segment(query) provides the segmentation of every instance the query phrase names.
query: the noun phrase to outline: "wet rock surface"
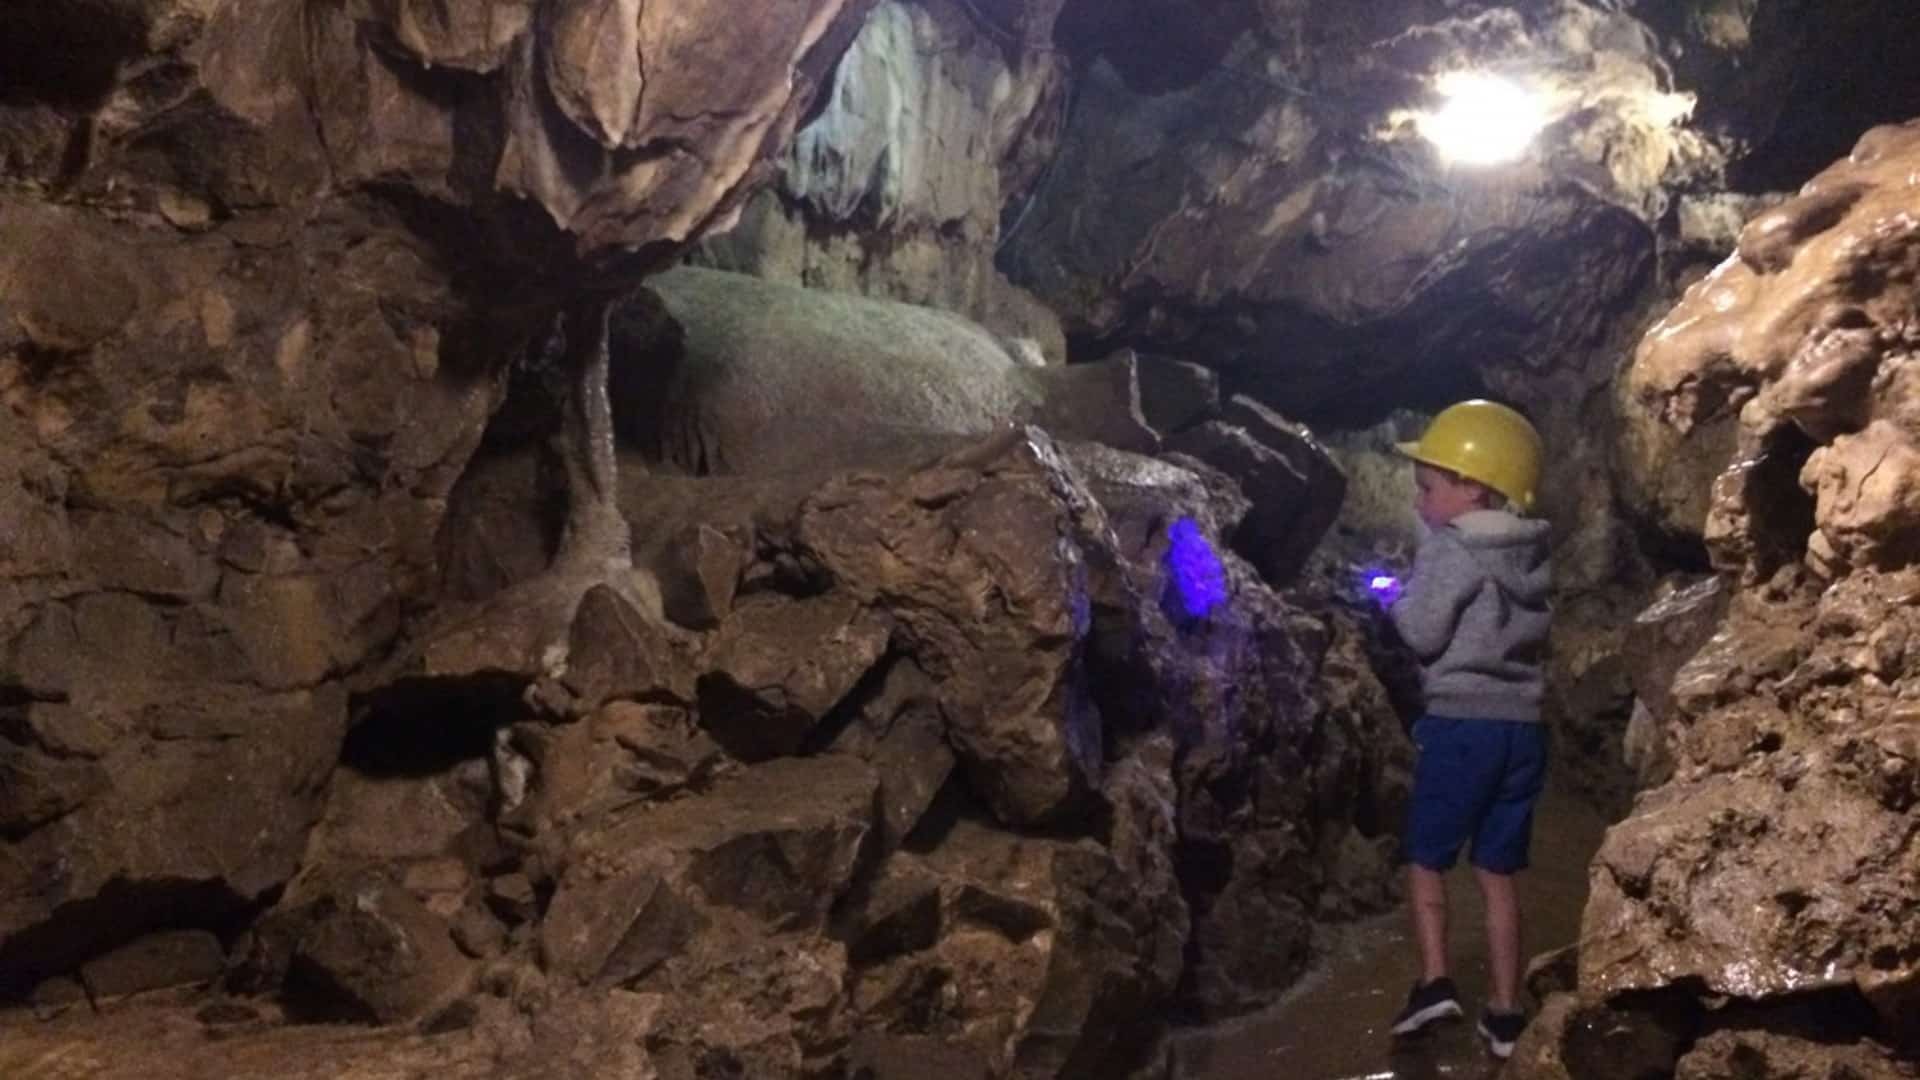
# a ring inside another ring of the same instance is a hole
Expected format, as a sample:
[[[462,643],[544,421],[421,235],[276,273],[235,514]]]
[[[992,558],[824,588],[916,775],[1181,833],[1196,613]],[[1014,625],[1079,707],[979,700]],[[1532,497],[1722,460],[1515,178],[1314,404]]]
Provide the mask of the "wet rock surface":
[[[1624,9],[1215,3],[1201,20],[1159,0],[717,3],[136,0],[63,6],[0,1],[0,928],[0,995],[29,1007],[1,1019],[0,1072],[100,1075],[803,1075],[843,1068],[1084,1076],[1149,1061],[1164,1018],[1226,1016],[1266,1001],[1305,967],[1316,923],[1378,908],[1406,755],[1349,583],[1308,558],[1346,481],[1311,435],[1236,393],[1322,413],[1369,412],[1382,385],[1426,397],[1538,377],[1558,431],[1593,421],[1593,354],[1647,282],[1672,180],[1710,180],[1719,153],[1660,111],[1676,94],[1657,45]],[[1782,958],[1753,985],[1832,1004],[1860,1038],[1899,1042],[1914,996],[1910,945],[1870,921],[1913,894],[1895,809],[1905,797],[1907,620],[1854,591],[1819,600],[1790,576],[1737,610],[1642,732],[1675,783],[1664,838],[1712,866],[1796,868],[1768,843],[1816,844],[1821,821],[1891,845],[1828,844],[1821,872],[1857,876],[1873,911],[1826,892],[1763,897],[1737,872],[1701,881],[1623,833],[1621,891],[1585,994],[1691,992],[1746,948]],[[1712,279],[1807,348],[1702,360],[1721,318],[1641,364],[1656,522],[1711,537],[1719,564],[1752,586],[1788,566],[1897,597],[1914,553],[1906,244],[1893,212],[1910,133],[1892,132],[1747,232],[1737,274]],[[1584,85],[1539,162],[1443,195],[1429,154],[1394,117],[1447,62],[1535,54]],[[638,324],[698,344],[686,289],[631,290],[704,237],[699,262],[906,302],[888,311],[812,298],[832,329],[865,328],[866,360],[784,384],[778,358],[845,359],[761,284],[704,326],[770,317],[691,400],[605,377],[670,370],[622,333]],[[1724,57],[1780,39],[1772,17],[1735,4],[1673,32]],[[1596,633],[1567,681],[1603,717],[1626,681]],[[1818,801],[1805,829],[1695,820],[1688,809]],[[1686,424],[1749,461],[1701,497]],[[1634,953],[1632,938],[1682,912],[1711,926],[1697,941]],[[1681,227],[1697,249],[1730,235],[1727,209],[1700,196]],[[1780,908],[1763,927],[1710,922],[1693,898]],[[1585,572],[1613,566],[1614,533],[1560,540]],[[918,352],[979,363],[902,371],[899,347],[935,322]],[[1817,648],[1793,645],[1792,618],[1824,626]]]
[[[0,555],[0,682],[4,695],[0,964],[9,993],[155,930],[186,928],[230,935],[295,874],[342,752],[358,681],[393,645],[433,579],[430,536],[500,394],[496,376],[571,289],[632,277],[745,193],[757,163],[780,147],[862,10],[830,2],[785,8],[710,33],[698,11],[646,18],[632,5],[491,5],[485,13],[419,4],[180,3],[157,1],[61,9],[7,4],[0,123],[8,148],[0,190],[0,411],[8,534]],[[757,78],[718,81],[699,55],[739,57],[735,45],[762,55]],[[631,48],[603,54],[582,28],[599,23]],[[639,55],[677,57],[651,76],[641,101]],[[663,140],[697,153],[633,153]]]
[[[1674,594],[1641,617],[1656,637],[1633,658],[1643,709],[1635,742],[1664,785],[1643,795],[1598,852],[1582,934],[1578,989],[1560,1014],[1676,1016],[1675,1046],[1657,1070],[1683,1075],[1901,1075],[1912,1070],[1920,974],[1908,924],[1920,885],[1911,785],[1915,714],[1908,649],[1919,572],[1904,545],[1908,449],[1917,437],[1907,327],[1913,306],[1910,174],[1920,155],[1920,130],[1909,126],[1871,131],[1847,158],[1746,228],[1737,254],[1697,286],[1644,340],[1627,380],[1649,417],[1678,431],[1719,418],[1737,418],[1737,453],[1714,483],[1705,537],[1722,580]],[[1583,1075],[1572,1062],[1578,1024],[1529,1035],[1542,1055],[1525,1075]],[[1872,446],[1872,478],[1853,456]]]
[[[652,629],[608,589],[585,594],[564,667],[519,649],[401,679],[361,695],[305,859],[277,903],[214,955],[221,989],[267,1011],[224,1037],[284,1048],[296,1073],[348,1044],[283,1042],[282,1021],[348,1021],[446,1034],[363,1045],[380,1065],[509,1075],[557,1030],[585,1032],[565,1061],[691,1077],[720,1066],[758,1076],[812,1075],[864,1054],[956,1055],[992,1075],[1083,1075],[1150,1061],[1170,1010],[1224,1016],[1256,1005],[1302,969],[1318,918],[1376,910],[1406,769],[1392,711],[1368,673],[1349,614],[1314,589],[1284,599],[1220,542],[1250,505],[1226,477],[1110,448],[1058,445],[1034,428],[978,442],[935,443],[911,470],[722,480],[625,472],[619,505],[656,540],[699,533],[739,547],[731,574],[697,561],[680,567],[711,598],[712,627]],[[533,468],[487,454],[450,503],[447,592],[488,602],[540,586],[552,540]],[[100,1076],[134,1068],[135,1049],[93,1032]],[[248,1075],[250,1050],[225,1058],[230,1075]],[[489,545],[487,559],[459,555],[462,543]],[[114,971],[118,953],[80,971]],[[187,1024],[163,1009],[151,1024]]]

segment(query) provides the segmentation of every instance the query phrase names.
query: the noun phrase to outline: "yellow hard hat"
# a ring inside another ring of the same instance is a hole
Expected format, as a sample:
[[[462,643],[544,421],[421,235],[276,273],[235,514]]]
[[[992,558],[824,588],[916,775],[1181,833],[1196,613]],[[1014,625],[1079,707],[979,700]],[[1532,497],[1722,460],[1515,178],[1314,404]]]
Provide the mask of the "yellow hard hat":
[[[1543,449],[1542,439],[1529,421],[1518,411],[1492,401],[1477,399],[1454,404],[1437,415],[1417,443],[1398,443],[1400,452],[1417,462],[1440,468],[1481,483],[1507,497],[1515,507],[1525,513],[1533,508]]]

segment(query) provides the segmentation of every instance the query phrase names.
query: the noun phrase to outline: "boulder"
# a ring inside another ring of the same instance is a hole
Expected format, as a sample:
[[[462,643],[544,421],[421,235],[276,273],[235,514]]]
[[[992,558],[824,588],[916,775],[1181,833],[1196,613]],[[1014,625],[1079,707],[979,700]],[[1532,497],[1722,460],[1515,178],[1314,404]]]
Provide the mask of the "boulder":
[[[929,440],[888,470],[735,479],[627,473],[619,492],[646,561],[664,564],[672,539],[718,534],[748,553],[719,622],[662,653],[634,640],[616,617],[570,650],[652,656],[662,685],[699,688],[684,702],[665,689],[618,694],[580,718],[593,694],[566,694],[545,712],[504,697],[490,777],[524,776],[525,802],[494,814],[504,856],[478,852],[469,829],[450,845],[474,874],[454,938],[468,954],[546,969],[545,982],[658,995],[646,1046],[661,1075],[694,1075],[702,1060],[774,1075],[852,1060],[852,1030],[887,1034],[861,1051],[880,1063],[909,1045],[1001,1075],[1111,1072],[1145,1062],[1178,993],[1218,1016],[1254,1007],[1298,973],[1315,917],[1369,912],[1383,902],[1387,822],[1403,795],[1394,718],[1344,617],[1284,601],[1216,539],[1249,505],[1230,478],[1199,462],[1175,463],[1026,430],[981,441]],[[538,536],[503,514],[537,515],[539,471],[493,456],[479,463],[452,509],[448,533]],[[1210,605],[1197,613],[1187,602],[1204,577]]]
[[[1127,1028],[1106,1018],[1133,1017],[1173,989],[1185,940],[1185,907],[1172,874],[1173,829],[1164,788],[1155,795],[1149,775],[1122,768],[1110,789],[1123,829],[1110,850],[1089,840],[1065,841],[1018,837],[966,820],[955,823],[926,855],[903,851],[893,854],[847,916],[848,951],[858,964],[851,1003],[862,1029],[885,1030],[911,1025],[965,1034],[944,1041],[948,1047],[972,1045],[984,1056],[989,1075],[1051,1076],[1103,1072],[1102,1065],[1134,1060],[1154,1034],[1150,1026]]]
[[[826,718],[872,670],[888,648],[890,630],[856,595],[840,593],[797,601],[785,598],[742,603],[709,643],[698,687],[701,724],[736,758],[751,761],[800,752]]]
[[[111,684],[93,684],[75,701],[36,701],[9,707],[0,730],[0,773],[7,781],[0,809],[7,817],[6,858],[0,867],[0,982],[8,992],[23,992],[43,978],[73,970],[90,957],[170,927],[206,927],[241,911],[287,880],[300,863],[309,830],[320,814],[324,780],[338,754],[344,725],[344,695],[333,692],[279,694],[208,688],[184,702],[101,701],[94,696]],[[92,647],[75,644],[76,627],[66,624],[67,657],[84,662]],[[54,640],[39,622],[28,630],[29,647],[40,649]]]
[[[614,413],[622,438],[651,462],[690,475],[757,475],[853,468],[922,451],[939,437],[978,438],[1020,423],[1034,423],[1061,439],[1099,442],[1127,450],[1154,451],[1160,438],[1144,417],[1140,363],[1128,352],[1092,364],[1040,367],[976,323],[938,309],[784,284],[732,273],[685,266],[648,279],[651,296],[634,299],[615,319]]]
[[[855,760],[825,756],[767,761],[722,779],[709,794],[614,813],[592,822],[569,838],[565,865],[540,927],[543,956],[553,969],[584,984],[626,985],[682,951],[710,924],[737,916],[750,917],[770,931],[820,929],[836,897],[849,888],[859,848],[871,830],[876,778]]]
[[[1128,451],[1151,453],[1160,448],[1161,436],[1145,419],[1139,360],[1128,350],[1099,361],[1038,370],[1034,375],[1044,389],[1044,400],[1033,416],[1033,422],[1062,438],[1089,441]]]
[[[694,475],[746,474],[856,467],[924,435],[985,435],[1034,407],[1042,397],[1031,372],[992,335],[964,318],[934,309],[797,287],[708,269],[678,268],[648,280],[663,309],[638,304],[615,316],[612,387],[614,415],[622,437],[651,460]]]
[[[173,986],[194,984],[207,985],[220,976],[225,966],[224,950],[215,935],[202,929],[153,933],[92,959],[81,966],[80,977],[88,996],[95,1000]]]
[[[1138,357],[1141,406],[1148,424],[1164,438],[1218,413],[1220,404],[1219,377],[1215,372],[1201,365],[1163,357],[1147,355]]]
[[[856,600],[887,607],[895,641],[942,685],[941,707],[950,740],[972,785],[1008,824],[1033,824],[1070,815],[1083,808],[1101,770],[1101,720],[1089,696],[1082,659],[1087,638],[1087,568],[1104,531],[1104,517],[1076,482],[1051,439],[1029,428],[944,460],[893,485],[858,476],[834,478],[809,497],[794,525],[797,544]]]
[[[938,686],[908,657],[891,662],[877,678],[878,687],[857,704],[857,714],[832,744],[836,752],[857,754],[872,764],[879,778],[879,813],[876,822],[877,852],[882,856],[898,848],[919,822],[952,774],[958,759],[947,742],[938,699]]]
[[[315,1019],[362,1020],[388,1024],[424,1018],[449,1005],[467,990],[472,973],[469,961],[454,945],[449,924],[426,909],[412,894],[375,870],[342,880],[312,896],[296,917],[302,924],[293,943],[285,992],[294,1010]]]
[[[663,558],[652,567],[660,581],[665,614],[676,623],[693,630],[708,630],[716,626],[730,613],[742,574],[751,554],[738,538],[705,525],[694,525],[663,545]]]
[[[1234,397],[1219,421],[1209,421],[1168,441],[1168,450],[1198,459],[1234,478],[1253,505],[1233,537],[1234,548],[1277,587],[1292,581],[1339,514],[1346,487],[1345,474],[1307,428],[1288,421],[1248,398]]]
[[[1835,1047],[1830,1043],[1758,1031],[1720,1031],[1704,1037],[1681,1058],[1673,1074],[1676,1080],[1801,1080],[1838,1080],[1841,1076],[1866,1080],[1912,1080],[1920,1071],[1911,1061],[1900,1061],[1884,1048],[1868,1045]]]
[[[1653,1002],[1642,1008],[1617,1008],[1578,994],[1558,993],[1548,998],[1523,1032],[1502,1074],[1524,1080],[1646,1080],[1674,1075],[1674,1067],[1685,1050],[1698,1017],[1669,1003]]]

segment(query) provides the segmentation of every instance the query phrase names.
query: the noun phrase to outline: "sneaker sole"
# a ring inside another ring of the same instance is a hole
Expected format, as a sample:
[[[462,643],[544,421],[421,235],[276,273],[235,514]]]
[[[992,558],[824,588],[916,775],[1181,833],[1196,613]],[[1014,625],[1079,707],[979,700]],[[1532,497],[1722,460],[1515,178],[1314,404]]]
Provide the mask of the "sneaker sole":
[[[1395,1024],[1391,1029],[1393,1035],[1407,1035],[1415,1033],[1430,1024],[1443,1019],[1456,1018],[1463,1015],[1462,1010],[1457,1001],[1450,1000],[1436,1003],[1409,1015]]]
[[[1509,1059],[1518,1041],[1502,1041],[1489,1030],[1484,1024],[1478,1025],[1478,1033],[1488,1044],[1489,1049],[1493,1056],[1502,1060]]]

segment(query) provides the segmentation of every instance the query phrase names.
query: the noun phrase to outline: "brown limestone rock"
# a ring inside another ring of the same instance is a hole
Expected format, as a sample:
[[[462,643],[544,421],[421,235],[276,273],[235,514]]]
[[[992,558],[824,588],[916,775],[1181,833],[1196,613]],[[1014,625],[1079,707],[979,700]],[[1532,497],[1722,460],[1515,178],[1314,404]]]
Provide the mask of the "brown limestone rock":
[[[485,817],[492,786],[481,758],[472,758],[445,771],[422,777],[371,771],[349,764],[337,769],[331,779],[326,809],[313,835],[311,854],[316,861],[345,860],[395,860],[429,858],[450,852],[465,829]],[[393,828],[396,821],[407,822],[405,829]]]
[[[1140,356],[1138,360],[1141,406],[1147,423],[1165,439],[1191,425],[1211,417],[1218,412],[1220,404],[1219,377],[1214,371],[1200,365],[1156,356]]]
[[[712,630],[731,613],[740,577],[752,552],[737,538],[701,523],[688,527],[664,545],[661,558],[655,561],[652,568],[660,581],[665,615],[680,625],[695,630]]]
[[[1911,339],[1920,238],[1913,225],[1910,176],[1920,158],[1920,125],[1871,130],[1848,156],[1746,227],[1738,254],[1698,284],[1643,341],[1625,380],[1645,423],[1681,433],[1737,417],[1737,455],[1715,481],[1704,535],[1716,565],[1738,579],[1719,629],[1673,675],[1661,725],[1676,777],[1610,832],[1597,860],[1582,931],[1581,988],[1598,992],[1665,987],[1748,1000],[1761,1021],[1795,1002],[1836,999],[1857,1014],[1852,1031],[1912,1051],[1920,975],[1911,941],[1894,927],[1912,922],[1920,878],[1911,822],[1920,747],[1906,645],[1915,631],[1914,479],[1920,430]],[[1773,1042],[1741,1032],[1706,1041],[1689,1074],[1837,1075],[1852,1068],[1856,1048]]]
[[[676,696],[674,642],[652,621],[611,588],[597,584],[583,595],[570,627],[566,670],[561,679],[573,699],[571,703],[576,713],[587,713],[613,700],[638,700]]]
[[[919,822],[953,772],[957,759],[947,741],[938,701],[938,688],[910,658],[900,658],[887,666],[876,690],[858,706],[858,714],[835,739],[833,751],[858,755],[872,764],[880,780],[879,813],[876,823],[877,853],[882,856],[895,850]]]
[[[808,498],[794,527],[798,543],[853,597],[869,605],[883,600],[893,622],[893,640],[942,685],[942,712],[970,783],[1009,824],[1035,823],[1067,813],[1085,802],[1100,772],[1101,725],[1087,693],[1081,661],[1087,632],[1087,549],[1104,530],[1104,520],[1051,441],[1031,428],[959,452],[896,483],[861,475],[831,479]]]
[[[524,813],[514,816],[514,826],[544,832],[551,827],[590,822],[636,801],[670,798],[690,788],[705,788],[717,777],[738,767],[721,746],[695,724],[689,710],[681,706],[615,701],[592,713],[585,722],[556,725],[536,721],[515,726],[508,743],[526,758],[531,770]]]
[[[1641,805],[1633,818],[1611,831],[1596,858],[1593,891],[1583,922],[1581,987],[1603,993],[1663,987],[1682,977],[1697,977],[1712,992],[1756,999],[1851,983],[1866,987],[1920,981],[1901,932],[1883,913],[1912,909],[1920,874],[1903,814],[1886,805],[1910,805],[1914,792],[1880,790],[1879,777],[1920,744],[1887,730],[1879,738],[1796,752],[1772,770],[1763,764],[1697,781],[1675,783]]]
[[[1037,369],[1033,374],[1044,390],[1044,400],[1032,415],[1031,421],[1061,440],[1096,442],[1119,450],[1146,453],[1158,451],[1162,438],[1145,420],[1139,360],[1128,350],[1094,363]]]
[[[743,602],[714,635],[704,659],[698,690],[701,725],[734,756],[750,762],[799,752],[819,725],[874,667],[888,647],[889,628],[850,593],[842,592],[815,599]]]
[[[126,701],[111,711],[93,715],[97,706],[31,706],[31,711],[63,714],[59,727],[78,740],[84,725],[99,721],[105,742],[76,760],[0,739],[10,763],[48,781],[85,762],[93,787],[8,784],[10,798],[24,792],[63,793],[64,811],[7,838],[7,858],[0,862],[0,969],[7,984],[57,974],[140,933],[173,925],[199,925],[235,912],[292,876],[304,852],[308,831],[320,813],[324,779],[339,755],[345,704],[336,693],[276,695],[231,691],[186,703]],[[60,767],[49,774],[39,762]]]
[[[1191,982],[1221,1016],[1266,999],[1294,975],[1316,916],[1372,910],[1385,869],[1380,823],[1397,816],[1397,723],[1342,617],[1302,610],[1270,591],[1244,561],[1216,546],[1227,602],[1202,618],[1167,614],[1167,526],[1190,516],[1210,539],[1248,505],[1231,480],[1201,463],[1176,464],[1028,432],[953,447],[935,440],[892,472],[740,479],[629,476],[622,484],[622,512],[657,545],[702,525],[749,542],[754,552],[725,621],[703,639],[691,675],[761,685],[761,698],[812,702],[802,753],[831,740],[827,759],[776,757],[727,773],[713,731],[727,702],[701,698],[697,744],[683,745],[692,720],[659,706],[614,702],[586,722],[527,733],[535,805],[549,783],[569,810],[540,863],[558,870],[556,895],[535,929],[551,964],[597,985],[678,988],[764,929],[765,914],[741,914],[687,884],[687,849],[720,829],[761,827],[719,820],[734,785],[768,767],[873,769],[866,853],[881,860],[871,881],[849,875],[843,902],[852,1026],[936,1039],[943,1048],[1008,1046],[1036,1076],[1139,1058],[1154,1023],[1181,982],[1190,920],[1209,919],[1196,962],[1231,974]],[[814,1054],[774,999],[755,998],[753,1021],[774,1034],[762,1062]],[[962,834],[984,851],[1015,842],[1026,855],[989,859],[959,880],[927,868]],[[746,643],[805,638],[785,665],[745,679]],[[1044,864],[1091,886],[1064,909],[1037,885]],[[878,648],[842,653],[835,633],[871,620],[888,629]],[[1100,912],[1093,941],[1065,931],[1085,903]],[[766,959],[805,956],[803,919]],[[997,822],[1044,824],[1051,839],[1010,837]],[[744,1033],[711,1048],[745,1062]],[[1222,881],[1205,872],[1215,851],[1236,868]],[[843,672],[834,679],[788,678],[809,666]],[[652,767],[658,788],[635,782]]]
[[[707,926],[743,915],[773,930],[818,929],[836,897],[849,887],[858,849],[871,829],[876,777],[855,759],[825,756],[770,760],[718,781],[709,793],[664,803],[630,808],[588,824],[569,839],[566,864],[540,926],[541,951],[551,969],[587,984],[616,985],[638,978],[688,945]]]
[[[635,982],[640,992],[661,1003],[645,1042],[647,1057],[662,1079],[699,1080],[717,1073],[744,1076],[804,1076],[833,1071],[851,1035],[845,1008],[846,963],[842,945],[814,935],[769,933],[764,923],[724,918]]]
[[[1642,1080],[1673,1075],[1674,1066],[1685,1049],[1696,1017],[1667,1003],[1654,1003],[1643,1009],[1616,1008],[1582,995],[1563,993],[1550,996],[1525,1029],[1501,1075],[1519,1080]]]
[[[1611,830],[1598,856],[1583,932],[1582,987],[1591,990],[1647,989],[1694,979],[1711,991],[1766,1001],[1821,988],[1854,988],[1881,1014],[1885,1038],[1911,1039],[1910,1003],[1920,980],[1908,948],[1891,927],[1903,921],[1920,884],[1908,818],[1920,793],[1914,786],[1918,713],[1910,705],[1902,661],[1913,626],[1914,571],[1893,575],[1857,572],[1817,593],[1787,587],[1736,594],[1722,629],[1674,677],[1671,741],[1678,779],[1642,799],[1634,815]]]
[[[630,763],[613,765],[617,785],[638,794],[666,796],[689,786],[702,786],[727,764],[722,748],[694,723],[687,710],[678,707],[617,702],[605,707],[588,722],[595,741],[610,740],[632,757]],[[600,763],[613,756],[607,749],[597,748],[590,752],[592,761]]]
[[[1639,613],[1619,641],[1620,653],[1630,679],[1635,701],[1622,743],[1624,755],[1643,788],[1658,786],[1672,776],[1675,754],[1670,745],[1674,725],[1679,721],[1673,698],[1674,677],[1699,652],[1719,626],[1727,608],[1729,585],[1719,577],[1709,577],[1667,594]]]
[[[1255,565],[1272,585],[1280,586],[1291,582],[1338,515],[1346,486],[1345,474],[1307,428],[1288,421],[1248,398],[1232,398],[1219,421],[1209,421],[1169,441],[1168,450],[1199,459],[1235,478],[1254,506],[1233,538],[1235,549]]]
[[[0,559],[0,668],[25,685],[58,734],[40,730],[26,745],[50,749],[59,766],[24,765],[64,794],[34,813],[37,828],[8,831],[0,876],[0,966],[13,973],[80,963],[89,952],[182,917],[170,896],[194,895],[214,919],[285,881],[298,864],[347,724],[341,674],[361,667],[393,642],[405,593],[427,560],[414,539],[432,532],[434,491],[453,479],[446,462],[470,449],[491,398],[458,378],[423,374],[419,357],[433,358],[428,324],[447,281],[403,231],[249,203],[247,239],[206,229],[179,231],[139,211],[153,187],[129,181],[126,209],[107,216],[84,199],[53,207],[12,191],[0,201],[0,290],[10,297],[0,353],[8,464],[0,504],[18,525]],[[150,123],[133,104],[97,131],[97,183],[121,175],[124,123]],[[58,309],[58,287],[106,301],[95,321],[81,326]],[[167,41],[231,30],[188,19],[171,27]],[[78,798],[75,771],[106,780]],[[203,103],[183,86],[182,122]],[[238,153],[239,135],[203,148]],[[71,498],[85,504],[77,513],[46,511]]]
[[[1911,1061],[1897,1060],[1886,1049],[1869,1044],[1844,1046],[1758,1031],[1718,1031],[1703,1038],[1681,1058],[1673,1074],[1675,1080],[1880,1080],[1912,1080],[1920,1075],[1920,1069]]]
[[[468,960],[453,945],[450,924],[428,911],[413,895],[376,872],[366,872],[347,879],[313,899],[303,914],[304,926],[293,947],[285,994],[300,1009],[322,1017],[371,1020],[387,1024],[423,1018],[446,1006],[466,991],[472,974]]]
[[[925,1012],[912,1027],[956,1032],[987,1055],[989,1075],[1097,1075],[1108,1061],[1128,1061],[1150,1026],[1121,1030],[1102,1018],[1140,1015],[1172,990],[1184,942],[1184,906],[1171,873],[1172,824],[1164,786],[1122,768],[1111,790],[1124,825],[1112,851],[1092,842],[1019,838],[964,819],[953,825],[928,854],[894,853],[848,913],[848,947],[857,967],[851,998],[857,1027],[883,1031]]]
[[[1778,564],[1768,545],[1769,533],[1794,532],[1787,539],[1829,577],[1853,566],[1895,569],[1920,557],[1904,540],[1916,518],[1913,473],[1920,465],[1920,414],[1913,404],[1917,365],[1900,329],[1915,319],[1916,301],[1907,283],[1920,256],[1920,236],[1910,227],[1908,175],[1920,153],[1920,125],[1878,128],[1862,137],[1853,154],[1809,182],[1797,197],[1753,220],[1742,234],[1741,252],[1691,288],[1681,303],[1647,334],[1626,374],[1630,426],[1664,426],[1680,435],[1738,414],[1737,454],[1717,484],[1706,530],[1720,565],[1762,578]],[[1766,489],[1796,482],[1813,496],[1811,514],[1793,504],[1769,505]],[[1743,483],[1771,457],[1798,475]]]
[[[209,984],[221,974],[225,965],[224,949],[212,933],[202,930],[181,930],[151,934],[90,960],[80,967],[80,977],[90,997],[97,999],[186,984]]]

